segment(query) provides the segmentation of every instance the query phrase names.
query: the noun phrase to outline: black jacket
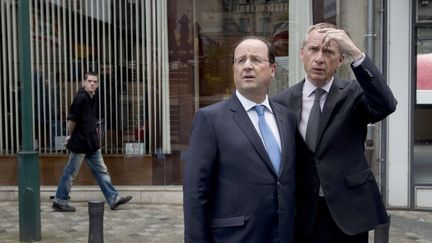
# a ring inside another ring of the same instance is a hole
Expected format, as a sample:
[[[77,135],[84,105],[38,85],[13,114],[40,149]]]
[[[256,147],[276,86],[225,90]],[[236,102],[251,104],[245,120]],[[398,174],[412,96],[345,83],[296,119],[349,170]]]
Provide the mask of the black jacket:
[[[67,119],[76,122],[75,128],[71,135],[70,139],[67,145],[67,149],[75,153],[88,153],[97,151],[100,147],[99,140],[96,130],[96,121],[97,123],[96,114],[97,100],[95,96],[91,97],[84,89],[85,88],[80,88],[75,96],[72,104],[70,107],[70,112]]]

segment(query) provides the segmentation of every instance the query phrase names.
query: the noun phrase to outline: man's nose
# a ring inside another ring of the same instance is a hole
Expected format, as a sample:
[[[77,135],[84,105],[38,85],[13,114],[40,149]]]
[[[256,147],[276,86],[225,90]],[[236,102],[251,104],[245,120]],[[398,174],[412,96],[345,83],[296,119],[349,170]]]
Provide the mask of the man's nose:
[[[315,61],[318,63],[322,63],[323,61],[323,53],[324,52],[320,51],[316,54],[315,59]]]
[[[253,68],[253,64],[251,60],[252,59],[247,58],[249,59],[246,59],[245,63],[243,64],[243,68],[246,69],[251,69]]]

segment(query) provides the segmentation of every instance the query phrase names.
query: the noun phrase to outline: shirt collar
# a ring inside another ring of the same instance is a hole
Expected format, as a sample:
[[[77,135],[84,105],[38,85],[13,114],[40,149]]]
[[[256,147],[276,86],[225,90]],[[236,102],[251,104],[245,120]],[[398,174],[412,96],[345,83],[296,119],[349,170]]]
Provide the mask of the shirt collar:
[[[314,92],[317,87],[309,80],[308,79],[307,75],[305,78],[305,82],[303,87],[304,91],[304,95],[305,94],[309,97]],[[329,93],[330,88],[334,80],[334,75],[325,85],[321,87],[323,89],[327,92],[325,93]]]
[[[256,102],[251,101],[245,97],[237,90],[236,91],[236,95],[243,107],[244,107],[246,111],[248,111],[254,107],[254,106],[259,105],[264,105],[269,111],[273,113],[273,112],[269,103],[268,95],[266,95],[266,97],[264,101],[260,104],[254,103]]]

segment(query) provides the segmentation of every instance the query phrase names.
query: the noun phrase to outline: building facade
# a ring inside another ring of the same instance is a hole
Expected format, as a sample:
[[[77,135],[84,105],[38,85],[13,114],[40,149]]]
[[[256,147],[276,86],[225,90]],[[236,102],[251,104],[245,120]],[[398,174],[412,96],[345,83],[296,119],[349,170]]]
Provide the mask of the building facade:
[[[370,0],[366,1],[346,0],[311,0],[307,1],[273,0],[117,0],[31,0],[31,58],[34,146],[39,153],[41,186],[56,186],[68,155],[62,143],[67,135],[66,122],[69,106],[86,70],[99,72],[100,86],[98,93],[102,151],[114,183],[123,186],[166,185],[181,185],[183,166],[181,154],[187,147],[192,120],[196,110],[224,99],[233,93],[232,66],[232,46],[245,35],[260,35],[272,42],[276,49],[277,75],[272,85],[271,95],[301,80],[305,76],[298,52],[309,24],[325,21],[333,23],[348,30],[352,38],[375,61],[386,77],[399,103],[396,112],[383,122],[370,126],[366,145],[367,155],[380,184],[387,206],[398,208],[432,209],[432,135],[430,127],[432,117],[432,0]],[[17,171],[16,154],[20,149],[22,135],[20,131],[20,79],[18,73],[18,25],[17,16],[18,0],[2,0],[0,6],[0,169],[0,187],[17,186]],[[89,170],[84,166],[75,183],[78,187],[96,184]],[[353,78],[348,64],[337,74],[344,78]]]

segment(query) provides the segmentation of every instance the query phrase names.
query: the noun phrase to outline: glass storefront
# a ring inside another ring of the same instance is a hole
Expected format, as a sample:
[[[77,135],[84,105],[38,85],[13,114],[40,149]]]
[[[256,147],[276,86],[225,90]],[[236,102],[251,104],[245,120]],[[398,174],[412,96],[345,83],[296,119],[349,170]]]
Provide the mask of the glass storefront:
[[[125,0],[117,1],[90,0],[31,0],[31,41],[34,118],[34,145],[40,155],[41,173],[41,185],[56,185],[67,160],[67,152],[63,145],[66,134],[66,119],[69,107],[86,70],[94,70],[99,73],[100,85],[98,95],[101,126],[104,135],[101,139],[104,158],[116,185],[182,185],[183,163],[180,155],[187,147],[192,120],[196,110],[231,96],[234,90],[232,75],[233,45],[243,37],[249,35],[261,35],[274,44],[276,52],[277,75],[271,87],[270,94],[288,87],[290,74],[294,83],[302,77],[298,51],[310,20],[337,23],[337,0],[315,0],[307,3],[284,0],[210,0],[206,1],[188,0]],[[15,156],[20,146],[19,86],[17,44],[17,0],[1,1],[0,10],[1,30],[0,46],[1,92],[0,113],[0,164],[3,169],[0,174],[17,175]],[[91,174],[85,166],[75,182],[79,185],[94,184]],[[16,185],[16,176],[0,176],[0,185]],[[289,69],[297,65],[297,69]]]
[[[151,13],[151,7],[160,8],[160,1],[155,1],[147,7],[144,2],[118,1],[41,1],[33,1],[33,13],[32,32],[33,40],[32,44],[35,118],[35,136],[37,148],[42,154],[65,153],[63,142],[66,135],[66,119],[72,98],[80,86],[80,82],[86,70],[94,70],[99,74],[100,84],[98,99],[100,104],[98,113],[105,136],[101,138],[103,146],[102,150],[104,154],[142,155],[157,152],[170,153],[169,132],[168,79],[166,73],[168,69],[167,41],[162,40],[163,32],[153,34],[145,30],[155,23],[166,28],[166,23],[159,21],[167,15],[162,11],[155,11],[150,18],[146,16]]]
[[[432,3],[429,1],[417,1],[417,19],[415,36],[416,58],[416,101],[414,113],[414,129],[413,164],[413,174],[415,186],[422,185],[432,185],[432,130],[430,126],[432,123]]]
[[[31,5],[31,42],[34,118],[34,147],[40,154],[42,184],[55,185],[68,156],[63,144],[67,135],[66,129],[68,110],[74,95],[80,86],[81,79],[86,69],[99,72],[100,86],[98,94],[101,126],[104,135],[101,139],[104,157],[116,184],[132,185],[147,184],[181,184],[182,170],[181,152],[187,147],[193,116],[197,109],[224,99],[232,94],[234,88],[232,78],[232,46],[245,35],[262,35],[275,45],[278,75],[272,87],[273,92],[288,85],[288,1],[240,0],[229,0],[196,1],[189,0],[167,1],[110,1],[92,0],[54,1],[50,0],[40,1],[32,0]],[[1,163],[6,165],[5,173],[16,172],[16,166],[13,157],[20,148],[19,81],[17,71],[17,1],[1,1],[0,16],[2,27],[0,66],[2,70],[2,83],[0,91],[2,95],[0,149]],[[84,169],[82,178],[77,178],[77,184],[92,184],[87,178],[91,175]],[[16,184],[16,177],[11,177],[0,184],[11,185]]]
[[[172,31],[176,37],[170,45],[171,82],[177,82],[177,71],[181,74],[185,72],[189,73],[188,79],[195,82],[189,82],[191,95],[197,98],[197,102],[192,105],[194,109],[217,102],[232,94],[233,89],[232,74],[232,47],[239,39],[247,35],[262,35],[275,44],[278,63],[279,82],[286,82],[287,69],[288,47],[288,1],[196,1],[194,6],[185,4],[180,1],[170,1],[169,8],[173,13],[169,15]],[[179,75],[180,80],[185,77]],[[189,68],[193,72],[187,72]]]

